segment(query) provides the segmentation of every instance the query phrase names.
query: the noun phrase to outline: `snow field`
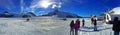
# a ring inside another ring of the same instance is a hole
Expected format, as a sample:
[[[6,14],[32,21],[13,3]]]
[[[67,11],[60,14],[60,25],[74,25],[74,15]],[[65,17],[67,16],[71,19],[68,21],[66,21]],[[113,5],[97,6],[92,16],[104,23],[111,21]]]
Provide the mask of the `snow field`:
[[[59,20],[62,18],[58,18],[46,17],[39,17],[35,18],[30,18],[32,19],[28,22],[24,19],[26,18],[0,18],[0,22],[1,20],[0,25],[0,29],[1,27],[0,31],[0,35],[70,35],[70,29],[69,25],[71,21],[71,20],[75,20],[78,18],[67,18],[68,20],[67,21]],[[107,24],[105,25],[101,23],[103,22],[99,21],[98,22],[98,26],[97,24],[98,30],[99,31],[93,31],[93,27],[94,28],[92,24],[91,26],[91,22],[90,19],[86,18],[85,17],[86,22],[85,23],[85,27],[82,27],[82,23],[81,21],[81,26],[79,31],[79,35],[113,35],[113,31],[110,29],[112,29],[112,25],[111,24]],[[83,18],[80,18],[80,22],[82,19]]]

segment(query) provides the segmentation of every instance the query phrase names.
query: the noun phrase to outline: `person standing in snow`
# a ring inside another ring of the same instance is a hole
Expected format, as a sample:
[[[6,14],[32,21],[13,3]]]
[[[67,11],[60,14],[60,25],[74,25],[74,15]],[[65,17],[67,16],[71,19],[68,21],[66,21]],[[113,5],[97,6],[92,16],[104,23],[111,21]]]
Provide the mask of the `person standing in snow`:
[[[26,20],[27,22],[30,21],[30,18],[27,18]]]
[[[79,22],[80,22],[78,18],[74,25],[75,33],[75,35],[78,35],[78,31],[80,27]]]
[[[82,22],[82,24],[83,22],[82,27],[84,27],[85,20],[83,18]]]
[[[118,17],[114,17],[114,20],[112,30],[114,31],[114,35],[119,35],[120,29],[120,23],[118,19],[120,19]]]
[[[95,15],[94,22],[94,31],[97,31],[97,17]]]
[[[80,27],[80,22],[78,18],[76,21],[78,24],[79,29]]]
[[[74,35],[74,20],[72,20],[70,24],[70,34],[71,35],[71,34]]]

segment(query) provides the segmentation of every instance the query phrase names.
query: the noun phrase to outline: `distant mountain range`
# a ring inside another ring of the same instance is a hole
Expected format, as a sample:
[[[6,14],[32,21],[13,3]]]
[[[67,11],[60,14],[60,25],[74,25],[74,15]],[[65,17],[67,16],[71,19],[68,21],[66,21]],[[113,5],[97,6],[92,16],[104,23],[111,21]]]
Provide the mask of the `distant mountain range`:
[[[75,14],[70,13],[66,12],[63,12],[58,10],[54,10],[54,11],[47,13],[49,14],[41,15],[44,16],[52,16],[60,18],[82,18],[82,17]]]
[[[82,17],[75,14],[70,13],[66,12],[63,12],[58,10],[54,10],[54,11],[47,13],[49,14],[41,15],[44,16],[48,16],[60,18],[82,18]],[[17,13],[10,13],[6,11],[2,13],[0,13],[0,17],[24,17],[22,18],[29,17],[40,17],[38,16],[37,16],[33,13],[32,12],[28,12],[23,14]]]
[[[30,12],[22,14],[18,13],[10,13],[6,11],[2,13],[0,13],[0,17],[24,17],[22,18],[29,17],[35,17],[36,15],[34,13]]]

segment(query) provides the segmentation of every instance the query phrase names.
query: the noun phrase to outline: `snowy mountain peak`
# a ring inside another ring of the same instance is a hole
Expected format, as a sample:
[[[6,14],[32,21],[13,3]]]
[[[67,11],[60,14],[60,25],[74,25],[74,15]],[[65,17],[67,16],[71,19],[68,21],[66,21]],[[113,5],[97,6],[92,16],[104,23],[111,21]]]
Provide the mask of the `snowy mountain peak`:
[[[47,13],[49,14],[41,15],[44,16],[54,16],[60,18],[81,18],[81,17],[75,14],[70,13],[66,12],[63,12],[58,10],[54,10],[54,11]]]

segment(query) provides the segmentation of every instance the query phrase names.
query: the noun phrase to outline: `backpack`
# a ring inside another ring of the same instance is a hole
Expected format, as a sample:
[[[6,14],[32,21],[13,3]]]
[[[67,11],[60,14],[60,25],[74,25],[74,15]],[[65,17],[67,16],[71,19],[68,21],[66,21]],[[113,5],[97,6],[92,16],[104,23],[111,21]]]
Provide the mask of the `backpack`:
[[[92,15],[91,20],[94,20],[94,17]]]

